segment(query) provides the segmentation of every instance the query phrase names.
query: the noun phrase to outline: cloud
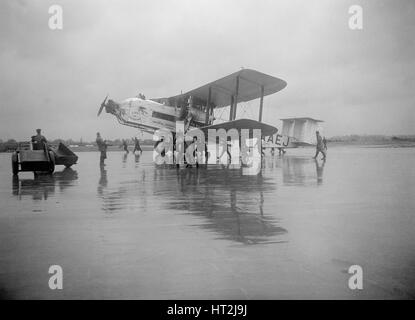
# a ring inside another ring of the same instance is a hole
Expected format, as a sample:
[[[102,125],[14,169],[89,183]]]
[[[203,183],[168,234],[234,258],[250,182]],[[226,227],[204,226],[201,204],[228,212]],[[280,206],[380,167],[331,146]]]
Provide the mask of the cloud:
[[[358,133],[414,133],[414,90],[415,46],[413,38],[415,31],[415,4],[409,0],[396,3],[389,1],[286,1],[40,1],[2,1],[0,5],[0,137],[26,139],[35,127],[42,127],[47,135],[52,137],[93,139],[96,131],[100,131],[110,139],[135,134],[134,129],[121,126],[109,115],[96,118],[97,108],[107,93],[117,101],[144,92],[147,97],[170,96],[196,87],[244,67],[251,68],[282,78],[288,82],[287,89],[265,99],[265,118],[272,124],[279,125],[279,118],[291,116],[311,116],[324,119],[327,135]],[[361,32],[348,30],[348,6],[361,2],[364,12],[364,28]],[[64,27],[60,32],[48,29],[48,7],[53,4],[63,5]],[[254,101],[251,115],[257,110]]]

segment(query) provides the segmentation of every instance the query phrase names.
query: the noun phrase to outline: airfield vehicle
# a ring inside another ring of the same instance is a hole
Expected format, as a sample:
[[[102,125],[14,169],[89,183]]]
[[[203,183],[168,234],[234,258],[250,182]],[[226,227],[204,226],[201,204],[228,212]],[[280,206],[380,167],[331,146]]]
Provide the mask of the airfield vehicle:
[[[52,148],[45,144],[42,150],[33,150],[31,142],[20,142],[16,151],[12,155],[12,169],[13,175],[18,175],[18,173],[23,171],[44,172],[53,173],[55,169],[55,165],[63,165],[68,168],[77,163],[78,157],[67,147],[62,143],[59,144],[57,148]]]

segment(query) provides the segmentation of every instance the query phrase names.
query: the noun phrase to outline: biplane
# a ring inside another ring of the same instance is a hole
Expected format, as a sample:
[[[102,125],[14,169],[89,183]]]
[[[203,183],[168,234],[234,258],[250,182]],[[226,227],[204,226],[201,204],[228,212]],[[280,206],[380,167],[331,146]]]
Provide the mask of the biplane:
[[[106,97],[98,110],[98,117],[105,107],[106,112],[114,115],[121,124],[137,128],[152,135],[157,129],[165,128],[174,132],[176,128],[176,121],[184,121],[188,130],[195,127],[205,129],[213,125],[218,128],[219,124],[213,124],[214,118],[214,110],[230,106],[229,122],[221,123],[220,128],[232,128],[261,129],[264,135],[274,134],[278,129],[262,122],[263,100],[265,96],[275,93],[285,88],[287,84],[284,80],[249,69],[244,69],[195,89],[182,94],[166,98],[144,99],[143,96],[130,98],[118,103]],[[236,115],[238,103],[249,101],[260,98],[259,120],[242,119],[236,120]]]
[[[104,109],[108,113],[114,115],[120,124],[136,128],[144,132],[152,134],[161,129],[167,129],[174,134],[176,130],[176,122],[183,121],[185,133],[193,128],[198,128],[207,133],[209,129],[236,129],[239,133],[243,129],[253,130],[260,129],[263,147],[295,147],[295,144],[290,144],[290,137],[278,134],[278,130],[275,126],[262,122],[263,114],[264,97],[275,93],[285,88],[287,84],[284,80],[250,69],[242,69],[234,73],[185,93],[165,98],[147,99],[141,94],[137,97],[127,99],[120,102],[116,102],[106,97],[99,108],[98,117]],[[251,101],[259,98],[259,113],[258,120],[248,119],[236,119],[238,104]],[[229,117],[227,122],[215,123],[215,110],[229,106]],[[266,143],[266,137],[272,137],[277,134],[276,141]],[[300,141],[302,137],[297,137],[296,142]]]

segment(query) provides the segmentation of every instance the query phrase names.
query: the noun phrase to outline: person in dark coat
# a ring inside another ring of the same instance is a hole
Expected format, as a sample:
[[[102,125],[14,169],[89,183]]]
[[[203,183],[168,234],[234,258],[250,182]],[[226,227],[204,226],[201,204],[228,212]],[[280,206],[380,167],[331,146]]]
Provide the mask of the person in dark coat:
[[[136,136],[134,139],[134,144],[135,142],[134,147],[133,153],[134,155],[136,151],[139,151],[141,156],[142,151],[139,140]]]
[[[100,155],[100,165],[103,166],[106,164],[104,162],[107,157],[106,153],[107,149],[107,145],[105,141],[106,140],[103,140],[99,132],[97,134],[96,142],[99,150],[101,154]]]
[[[36,129],[37,134],[31,137],[33,148],[33,150],[43,150],[47,144],[47,140],[41,133],[41,129]]]
[[[314,157],[315,160],[320,152],[323,154],[323,160],[326,159],[326,149],[324,144],[323,139],[319,132],[320,131],[316,131],[316,138],[317,142],[316,147],[316,153]]]

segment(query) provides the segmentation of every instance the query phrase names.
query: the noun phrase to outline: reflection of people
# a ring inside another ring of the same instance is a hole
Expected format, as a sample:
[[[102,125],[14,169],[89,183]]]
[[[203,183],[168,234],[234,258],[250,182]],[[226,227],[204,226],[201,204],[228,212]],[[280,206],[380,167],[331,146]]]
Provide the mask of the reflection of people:
[[[101,154],[100,155],[100,165],[103,166],[105,165],[104,161],[107,157],[106,152],[107,148],[107,144],[106,143],[102,138],[99,132],[97,132],[97,136],[96,141],[98,148]]]
[[[325,159],[324,158],[320,166],[319,162],[318,162],[316,158],[315,160],[316,169],[317,177],[317,183],[320,184],[323,182],[323,172],[325,163]]]
[[[108,182],[107,177],[107,172],[101,165],[100,173],[101,173],[97,191],[98,191],[98,194],[102,195],[104,190],[107,186]]]
[[[31,139],[33,146],[33,150],[43,150],[47,142],[46,138],[41,134],[41,129],[36,129],[37,134],[31,137]]]
[[[323,154],[323,161],[326,157],[326,153],[325,151],[323,139],[320,134],[319,131],[316,131],[316,137],[317,141],[316,148],[316,153],[314,157],[315,160],[320,152]]]

